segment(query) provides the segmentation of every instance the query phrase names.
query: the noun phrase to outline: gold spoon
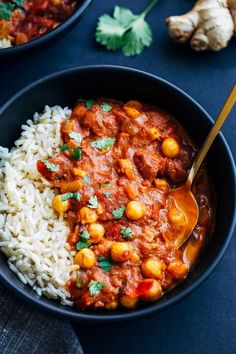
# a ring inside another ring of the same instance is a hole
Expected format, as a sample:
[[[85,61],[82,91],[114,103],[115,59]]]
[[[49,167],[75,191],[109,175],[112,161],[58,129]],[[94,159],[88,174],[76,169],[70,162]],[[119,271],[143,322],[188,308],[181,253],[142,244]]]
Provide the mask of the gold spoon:
[[[188,239],[196,225],[199,217],[199,208],[191,189],[194,179],[202,163],[214,140],[233,107],[236,101],[236,84],[235,84],[219,114],[214,124],[201,148],[193,164],[187,179],[186,183],[178,188],[171,190],[170,195],[173,199],[176,206],[179,209],[184,213],[186,221],[186,225],[183,230],[179,233],[177,238],[175,241],[175,246],[178,248],[182,246]]]

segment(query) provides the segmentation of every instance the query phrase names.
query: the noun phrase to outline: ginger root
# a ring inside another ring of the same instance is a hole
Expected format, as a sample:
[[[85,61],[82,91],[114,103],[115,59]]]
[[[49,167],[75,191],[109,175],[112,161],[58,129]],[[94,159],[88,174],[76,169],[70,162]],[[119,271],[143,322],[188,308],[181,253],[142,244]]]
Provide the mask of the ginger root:
[[[236,0],[197,0],[197,1],[193,9],[187,13],[181,16],[172,16],[166,19],[166,23],[169,31],[170,36],[179,42],[184,43],[189,40],[192,48],[197,51],[209,50],[218,51],[227,46],[231,38],[236,32]]]

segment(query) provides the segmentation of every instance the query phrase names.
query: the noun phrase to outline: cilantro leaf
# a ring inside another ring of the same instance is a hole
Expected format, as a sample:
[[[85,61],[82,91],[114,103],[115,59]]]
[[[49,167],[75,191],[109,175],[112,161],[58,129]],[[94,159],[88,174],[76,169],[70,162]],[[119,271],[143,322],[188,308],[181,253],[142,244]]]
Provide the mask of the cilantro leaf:
[[[88,286],[90,295],[92,296],[97,294],[101,291],[104,286],[104,284],[102,282],[98,281],[91,280]]]
[[[91,235],[90,234],[87,230],[84,230],[81,234],[80,236],[81,240],[85,242],[89,239]]]
[[[72,158],[77,159],[75,160],[80,160],[82,156],[82,148],[78,147],[74,149],[72,153]]]
[[[129,227],[125,228],[127,227],[122,227],[121,232],[122,237],[123,239],[132,240],[132,229]]]
[[[76,243],[76,249],[79,251],[85,248],[88,248],[89,247],[89,243],[86,241],[80,241]]]
[[[108,182],[104,182],[106,183],[102,183],[101,186],[103,188],[110,188],[112,185]]]
[[[13,0],[13,3],[18,7],[22,7],[25,0]]]
[[[88,109],[92,108],[91,107],[95,102],[95,100],[94,99],[90,99],[90,100],[85,101],[85,107]]]
[[[59,170],[59,166],[52,163],[46,160],[42,160],[42,161],[49,171],[53,172],[57,172]]]
[[[104,194],[106,198],[111,198],[111,195],[109,191],[107,191],[102,194]]]
[[[69,199],[78,199],[78,201],[81,197],[81,194],[78,192],[73,193],[69,192],[69,193],[64,194],[61,196],[61,200],[64,201],[68,200]]]
[[[12,12],[14,8],[14,5],[8,2],[0,2],[0,20],[4,20],[9,21],[11,17]]]
[[[97,140],[91,143],[90,145],[95,148],[104,150],[107,149],[107,148],[112,146],[115,142],[115,138],[105,138],[103,139]]]
[[[112,110],[112,107],[106,103],[102,103],[101,106],[101,108],[104,110],[102,111],[109,112]]]
[[[78,144],[81,144],[82,140],[82,138],[81,134],[73,131],[72,130],[69,134],[70,138],[74,139]]]
[[[65,151],[70,149],[70,148],[69,144],[64,145],[60,146],[60,151]]]
[[[131,56],[139,54],[143,51],[144,47],[149,47],[152,42],[152,31],[150,26],[145,20],[146,15],[150,12],[157,2],[159,0],[152,0],[148,7],[142,13],[138,15],[133,14],[129,9],[117,6],[114,9],[113,13],[113,17],[107,14],[102,15],[99,19],[96,30],[95,37],[97,42],[105,46],[108,50],[112,50],[121,49],[125,56]]]
[[[109,259],[108,257],[99,257],[98,259],[98,263],[99,267],[101,267],[102,268],[104,272],[109,272],[112,266],[112,264]]]
[[[92,196],[91,198],[90,196],[89,203],[87,206],[90,208],[95,209],[98,207],[98,201],[97,196]]]
[[[115,220],[121,219],[123,217],[125,210],[125,206],[122,205],[121,207],[113,211],[112,213]]]
[[[87,176],[83,178],[83,182],[89,184],[90,182],[90,178]]]

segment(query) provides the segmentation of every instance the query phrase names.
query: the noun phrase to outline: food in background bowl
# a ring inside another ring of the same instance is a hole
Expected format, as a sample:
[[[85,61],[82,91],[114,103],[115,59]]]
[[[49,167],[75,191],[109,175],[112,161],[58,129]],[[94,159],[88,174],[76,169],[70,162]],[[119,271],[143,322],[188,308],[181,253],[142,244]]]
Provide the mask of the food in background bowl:
[[[21,0],[17,1],[4,1],[0,2],[0,48],[5,48],[26,43],[47,33],[62,23],[74,12],[75,8],[80,1],[81,0]]]
[[[196,153],[196,148],[183,128],[169,115],[160,108],[134,101],[124,103],[105,99],[78,101],[72,113],[59,107],[47,108],[42,116],[35,115],[35,122],[29,121],[12,152],[7,156],[8,160],[3,168],[2,195],[3,208],[1,242],[2,250],[8,255],[11,269],[17,273],[21,280],[31,285],[40,294],[59,299],[65,304],[75,304],[79,309],[98,308],[114,309],[120,306],[132,309],[140,303],[156,300],[186,277],[212,232],[214,217],[214,196],[206,168],[202,167],[194,183],[193,192],[198,202],[200,210],[199,220],[189,241],[179,250],[174,247],[174,240],[186,225],[187,216],[178,209],[169,195],[169,189],[184,183]]]

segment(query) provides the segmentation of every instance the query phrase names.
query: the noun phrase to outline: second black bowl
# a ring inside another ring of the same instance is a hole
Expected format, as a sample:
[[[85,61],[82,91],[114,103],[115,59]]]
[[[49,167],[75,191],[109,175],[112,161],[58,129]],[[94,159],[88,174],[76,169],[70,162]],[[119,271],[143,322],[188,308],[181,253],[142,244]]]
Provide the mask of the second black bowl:
[[[155,76],[132,69],[112,66],[94,66],[73,69],[57,73],[40,80],[24,89],[11,99],[0,111],[0,145],[11,148],[21,132],[21,125],[36,112],[41,112],[45,105],[58,105],[72,107],[79,98],[109,97],[122,100],[135,99],[152,103],[161,107],[173,114],[178,121],[182,124],[196,143],[200,146],[204,140],[212,125],[212,121],[208,114],[189,96],[171,84]],[[214,180],[218,202],[215,232],[205,252],[201,257],[193,272],[181,284],[158,301],[150,304],[143,308],[138,308],[132,311],[118,310],[111,312],[105,312],[79,311],[73,308],[64,307],[57,302],[38,296],[29,286],[23,285],[14,273],[8,267],[6,257],[0,253],[0,279],[11,291],[41,308],[54,314],[76,320],[95,322],[122,320],[140,317],[162,310],[175,303],[194,290],[210,275],[223,256],[234,230],[236,215],[236,182],[234,162],[231,153],[223,136],[219,133],[208,155],[208,165]]]

